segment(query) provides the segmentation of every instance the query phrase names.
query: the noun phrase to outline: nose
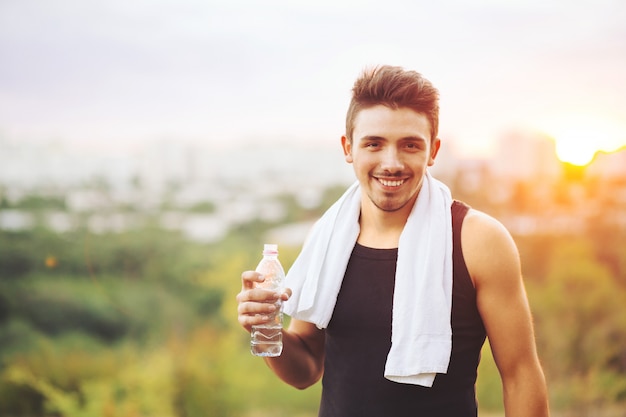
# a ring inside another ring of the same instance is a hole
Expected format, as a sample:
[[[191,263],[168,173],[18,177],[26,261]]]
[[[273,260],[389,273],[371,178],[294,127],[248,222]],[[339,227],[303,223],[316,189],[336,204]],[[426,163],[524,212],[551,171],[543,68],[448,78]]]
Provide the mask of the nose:
[[[397,149],[393,147],[388,147],[382,155],[381,165],[381,169],[385,171],[392,172],[390,173],[401,171],[404,169],[404,164],[402,160],[401,156]]]

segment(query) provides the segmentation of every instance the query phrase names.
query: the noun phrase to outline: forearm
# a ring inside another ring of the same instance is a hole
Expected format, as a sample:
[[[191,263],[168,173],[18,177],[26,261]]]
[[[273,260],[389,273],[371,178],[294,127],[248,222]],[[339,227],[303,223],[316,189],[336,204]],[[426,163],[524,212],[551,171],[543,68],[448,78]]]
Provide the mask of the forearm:
[[[545,380],[541,369],[535,369],[527,372],[522,372],[514,378],[504,379],[503,383],[505,414],[506,417],[549,417],[548,395]]]
[[[281,356],[264,358],[267,365],[278,377],[288,384],[299,389],[304,389],[316,383],[321,377],[323,373],[323,359],[313,353],[308,345],[298,336],[284,329],[283,334],[283,350]]]
[[[288,329],[283,329],[283,348],[280,357],[265,357],[264,360],[277,376],[287,383],[299,389],[303,389],[313,384],[319,380],[323,372],[325,340],[325,332],[311,323],[291,318]],[[283,302],[288,300],[291,294],[291,289],[287,288],[279,295],[274,292],[256,288],[256,283],[262,281],[262,276],[256,271],[245,271],[242,275],[242,291],[237,295],[238,307],[238,321],[246,331],[250,332],[253,327],[267,323],[270,319],[271,314],[275,313],[274,307],[278,297]]]

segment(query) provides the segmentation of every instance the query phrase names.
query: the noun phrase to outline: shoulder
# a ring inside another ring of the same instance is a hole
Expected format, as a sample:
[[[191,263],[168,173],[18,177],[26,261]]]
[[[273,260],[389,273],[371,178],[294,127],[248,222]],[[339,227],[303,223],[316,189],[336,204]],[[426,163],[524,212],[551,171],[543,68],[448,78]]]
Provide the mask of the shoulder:
[[[519,275],[520,263],[517,248],[511,235],[501,222],[483,212],[471,208],[466,214],[463,224],[461,236],[461,243],[464,257],[471,277],[476,287],[495,279],[505,280],[509,277],[515,278]]]
[[[498,236],[510,238],[510,235],[508,231],[500,221],[489,215],[473,208],[469,208],[464,221],[463,227],[469,231],[479,233],[478,237],[472,233],[472,235],[478,238],[484,233],[488,233],[488,237],[494,238]]]

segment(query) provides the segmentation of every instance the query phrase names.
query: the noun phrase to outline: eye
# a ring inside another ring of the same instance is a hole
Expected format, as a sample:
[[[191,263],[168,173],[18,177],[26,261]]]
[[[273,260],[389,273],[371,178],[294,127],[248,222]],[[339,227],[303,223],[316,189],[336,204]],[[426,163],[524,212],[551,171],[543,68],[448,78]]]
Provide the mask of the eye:
[[[419,151],[424,149],[424,143],[422,142],[408,142],[405,144],[405,148],[410,151]]]
[[[363,143],[363,147],[367,149],[374,150],[381,148],[381,145],[379,141],[367,141]]]

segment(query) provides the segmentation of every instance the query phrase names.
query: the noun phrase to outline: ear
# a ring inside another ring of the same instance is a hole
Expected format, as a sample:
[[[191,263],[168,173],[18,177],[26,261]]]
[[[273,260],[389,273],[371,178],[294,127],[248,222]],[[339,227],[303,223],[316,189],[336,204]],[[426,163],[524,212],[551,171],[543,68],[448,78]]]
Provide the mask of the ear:
[[[439,138],[435,138],[432,142],[431,146],[430,155],[428,163],[428,167],[434,165],[435,159],[439,151],[441,144],[441,142]]]
[[[342,150],[343,149],[345,160],[348,164],[353,162],[352,151],[352,145],[351,141],[349,141],[345,135],[341,137]]]

